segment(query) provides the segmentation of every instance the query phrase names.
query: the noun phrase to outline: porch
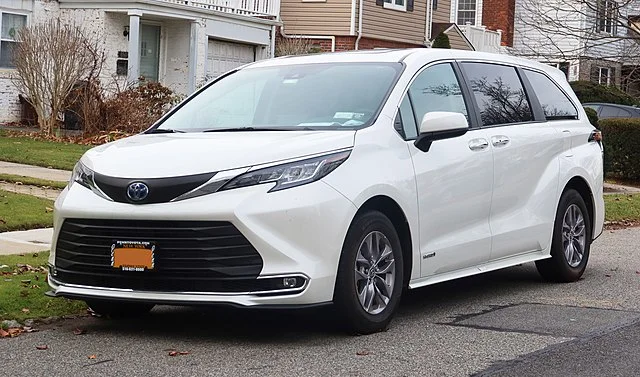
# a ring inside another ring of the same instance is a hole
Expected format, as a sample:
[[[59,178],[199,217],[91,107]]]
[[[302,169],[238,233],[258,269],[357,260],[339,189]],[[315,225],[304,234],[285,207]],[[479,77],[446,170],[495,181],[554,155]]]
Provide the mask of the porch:
[[[274,47],[271,35],[276,24],[276,17],[279,0],[134,0],[113,2],[99,1],[59,0],[62,18],[79,20],[93,32],[104,34],[107,57],[102,75],[135,84],[140,80],[159,82],[178,93],[188,95],[205,82],[241,65],[273,56]]]

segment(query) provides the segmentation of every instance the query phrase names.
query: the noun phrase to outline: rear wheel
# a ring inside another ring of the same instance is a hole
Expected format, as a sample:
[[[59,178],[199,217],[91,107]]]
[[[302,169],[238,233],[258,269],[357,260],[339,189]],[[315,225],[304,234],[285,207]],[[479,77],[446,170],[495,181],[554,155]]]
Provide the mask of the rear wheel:
[[[589,256],[592,233],[591,221],[584,200],[576,190],[570,189],[563,194],[559,203],[555,221],[551,252],[551,258],[535,262],[540,274],[547,280],[559,282],[570,282],[577,281],[585,271]]]
[[[117,301],[105,300],[91,300],[86,302],[90,309],[95,313],[101,316],[113,318],[130,318],[143,316],[149,312],[155,305],[152,304],[136,303]]]
[[[385,330],[388,326],[399,303],[403,288],[403,257],[399,238],[390,220],[380,212],[371,211],[356,218],[348,231],[340,261],[334,296],[334,302],[338,310],[341,322],[350,333],[367,334]]]

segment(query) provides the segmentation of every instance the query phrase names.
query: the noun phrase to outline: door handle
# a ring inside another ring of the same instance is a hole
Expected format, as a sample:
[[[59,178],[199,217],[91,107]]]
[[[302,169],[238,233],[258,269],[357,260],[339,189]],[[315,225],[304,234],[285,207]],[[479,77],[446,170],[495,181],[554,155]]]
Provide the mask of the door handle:
[[[492,137],[491,142],[492,140],[492,145],[496,147],[501,147],[507,145],[510,141],[510,140],[507,136],[501,135],[500,136],[496,136]]]
[[[488,148],[489,144],[487,140],[482,138],[477,138],[479,139],[473,139],[469,141],[469,148],[473,151],[479,151]]]

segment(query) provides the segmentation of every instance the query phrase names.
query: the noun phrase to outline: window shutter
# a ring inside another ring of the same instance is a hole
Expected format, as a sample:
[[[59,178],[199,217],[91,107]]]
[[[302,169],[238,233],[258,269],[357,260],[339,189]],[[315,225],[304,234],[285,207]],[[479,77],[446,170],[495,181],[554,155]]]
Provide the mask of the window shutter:
[[[414,0],[406,0],[407,4],[407,11],[413,11],[414,9]]]
[[[376,5],[379,6],[383,6],[384,2],[384,0],[376,0]]]

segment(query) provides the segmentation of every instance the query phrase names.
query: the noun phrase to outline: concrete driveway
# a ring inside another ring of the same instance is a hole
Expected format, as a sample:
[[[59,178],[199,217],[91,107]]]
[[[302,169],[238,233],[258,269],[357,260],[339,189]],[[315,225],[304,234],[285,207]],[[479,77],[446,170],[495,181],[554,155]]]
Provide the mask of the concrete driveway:
[[[639,369],[640,299],[640,227],[612,232],[607,230],[594,244],[588,269],[581,281],[571,284],[551,284],[542,282],[531,264],[413,291],[406,296],[389,332],[353,338],[334,331],[326,311],[273,312],[248,310],[157,307],[147,319],[133,321],[110,321],[93,318],[76,319],[40,327],[42,331],[0,341],[0,371],[6,376],[79,376],[102,375],[135,376],[266,376],[343,376],[388,376],[543,375],[547,376],[636,375]],[[183,355],[169,356],[171,350],[189,352]],[[76,328],[86,330],[84,335],[73,335]],[[36,350],[38,345],[48,345],[48,350]]]

